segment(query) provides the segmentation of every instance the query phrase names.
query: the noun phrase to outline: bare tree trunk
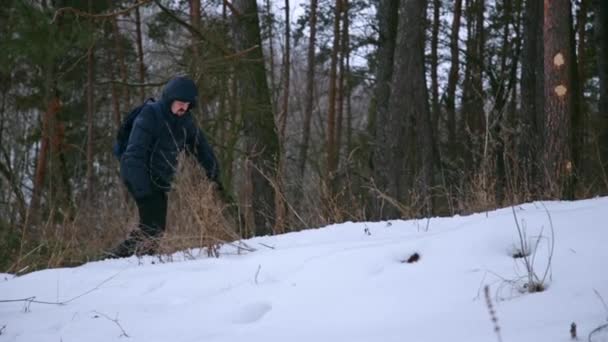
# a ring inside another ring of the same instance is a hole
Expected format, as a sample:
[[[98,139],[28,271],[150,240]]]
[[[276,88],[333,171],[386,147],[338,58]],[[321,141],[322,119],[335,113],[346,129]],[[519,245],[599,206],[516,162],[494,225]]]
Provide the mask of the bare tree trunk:
[[[344,19],[344,27],[343,44],[342,42],[345,64],[344,73],[346,76],[346,80],[344,86],[344,92],[343,96],[345,100],[346,124],[346,152],[350,154],[352,146],[352,123],[351,100],[351,86],[350,63],[350,22],[349,18],[350,8],[350,3],[346,0],[345,0]]]
[[[446,93],[447,130],[448,132],[448,153],[450,160],[455,157],[456,137],[455,133],[456,123],[455,106],[456,90],[456,86],[458,82],[459,66],[459,36],[462,11],[462,0],[455,0],[454,7],[454,12],[451,30],[450,46],[451,60],[451,64],[448,79],[448,83]]]
[[[439,96],[438,67],[438,49],[439,33],[441,22],[440,14],[441,4],[441,0],[433,0],[433,17],[431,33],[431,59],[430,63],[431,73],[431,119],[433,132],[437,131],[438,119],[440,115]]]
[[[53,60],[51,56],[47,56],[44,73],[45,81],[44,85],[46,110],[43,115],[41,122],[41,139],[40,148],[38,154],[33,184],[33,188],[25,226],[32,224],[34,225],[38,223],[40,218],[40,203],[43,189],[47,176],[48,166],[52,151],[51,149],[52,139],[56,133],[56,117],[62,106],[54,85],[54,77],[55,77]]]
[[[592,166],[589,162],[589,158],[583,158],[583,154],[588,142],[587,140],[588,134],[587,130],[588,126],[588,111],[584,101],[584,88],[586,81],[586,74],[585,70],[586,60],[586,55],[585,51],[587,46],[586,30],[588,9],[588,0],[580,0],[577,15],[576,29],[571,36],[574,61],[577,67],[572,70],[577,74],[573,78],[575,92],[573,126],[573,161],[576,168],[575,173],[575,180],[581,178],[593,177],[591,170]],[[578,38],[578,46],[576,43],[575,31],[577,32]],[[576,47],[577,53],[573,52]]]
[[[317,0],[311,0],[310,11],[310,33],[308,45],[307,61],[306,84],[305,96],[303,129],[302,142],[300,146],[299,163],[300,179],[303,180],[307,161],[307,157],[310,135],[310,130],[313,107],[314,89],[315,50],[316,33],[317,11],[318,4]]]
[[[88,52],[87,61],[87,139],[88,137],[87,145],[87,168],[86,172],[87,186],[86,200],[89,205],[92,203],[94,192],[94,176],[93,169],[94,147],[93,145],[94,141],[94,79],[94,51],[95,47],[93,45]],[[89,0],[89,12],[92,8],[92,0]]]
[[[391,157],[391,129],[396,123],[392,121],[388,110],[394,66],[394,58],[399,17],[398,15],[399,5],[399,0],[380,0],[377,13],[379,26],[379,44],[377,52],[377,66],[375,97],[376,110],[374,131],[375,137],[372,147],[373,151],[373,181],[377,190],[391,197],[396,198],[398,192],[393,175],[395,162]],[[383,199],[383,196],[373,193],[372,198],[374,219],[389,218],[399,217],[399,211]]]
[[[576,95],[573,91],[572,67],[574,58],[570,39],[572,32],[570,16],[570,0],[545,0],[544,5],[545,11],[543,37],[545,49],[544,60],[545,94],[545,104],[544,111],[546,120],[543,151],[544,173],[544,183],[546,194],[552,198],[562,198],[571,194],[572,166],[571,126],[573,111],[573,99]]]
[[[270,0],[266,0],[266,20],[268,27],[269,59],[269,66],[270,72],[269,76],[270,84],[271,99],[273,106],[273,112],[276,113],[278,112],[278,96],[279,90],[276,84],[275,67],[275,59],[274,36],[273,29],[272,8]]]
[[[342,149],[344,118],[345,96],[345,69],[347,52],[349,47],[346,45],[348,28],[346,27],[347,23],[347,16],[348,0],[343,0],[342,17],[342,26],[340,36],[340,45],[338,69],[337,104],[337,116],[336,121],[337,125],[336,130],[336,148],[338,161],[340,158]]]
[[[467,27],[469,34],[467,38],[466,67],[463,89],[462,109],[463,127],[460,132],[464,141],[464,169],[467,176],[471,176],[480,171],[484,133],[484,129],[486,125],[484,106],[484,101],[483,80],[482,76],[483,70],[483,58],[485,42],[484,25],[484,11],[485,7],[484,0],[471,0],[467,9],[468,19]]]
[[[542,33],[543,11],[542,0],[527,0],[525,6],[523,20],[524,24],[522,58],[521,91],[521,115],[520,124],[522,128],[521,134],[518,140],[518,158],[521,166],[518,172],[521,176],[521,190],[537,193],[536,185],[540,180],[537,162],[540,155],[542,121],[538,113],[543,111],[542,99],[545,95],[539,85],[543,85],[543,68],[539,67],[543,60],[542,56],[543,44]]]
[[[143,103],[146,97],[144,84],[145,82],[145,69],[143,48],[142,39],[141,21],[140,14],[140,10],[138,6],[135,9],[137,46],[138,63],[139,71],[139,79],[140,87],[139,85],[141,103]]]
[[[124,52],[120,40],[120,31],[118,26],[117,19],[114,15],[110,19],[112,24],[114,37],[114,46],[119,67],[119,72],[122,83],[123,81],[122,90],[122,94],[125,105],[125,108],[130,108],[130,91],[128,85],[127,86],[128,81],[127,66],[125,60]],[[107,0],[108,5],[109,9],[113,7],[112,0]]]
[[[283,75],[284,91],[282,101],[282,107],[279,119],[279,142],[280,150],[278,168],[276,193],[275,194],[275,206],[276,208],[274,233],[284,233],[287,225],[287,215],[285,199],[286,188],[285,186],[286,172],[285,168],[286,158],[286,130],[287,118],[289,110],[290,81],[290,75],[291,61],[290,57],[291,49],[290,43],[291,37],[290,32],[291,28],[290,23],[290,4],[289,0],[285,0],[285,52],[283,60]]]
[[[432,211],[432,201],[431,194],[433,170],[433,143],[425,73],[424,53],[425,47],[425,31],[427,0],[401,0],[399,11],[402,15],[400,19],[394,58],[394,74],[398,77],[393,77],[388,108],[389,123],[392,127],[389,131],[389,144],[388,148],[390,157],[393,161],[391,172],[390,186],[396,194],[395,199],[401,202],[408,200],[411,189],[420,199],[422,212],[429,215]]]
[[[601,124],[599,137],[599,141],[601,160],[601,166],[604,170],[608,170],[608,2],[604,0],[596,0],[596,25],[597,29],[595,38],[598,45],[598,56],[597,60],[598,65],[600,86],[599,93],[599,116]]]
[[[239,60],[237,65],[236,74],[238,81],[238,94],[241,116],[243,120],[244,138],[247,163],[253,168],[246,182],[251,182],[252,190],[251,202],[254,218],[254,225],[253,229],[256,235],[263,235],[271,233],[274,226],[275,208],[275,185],[271,183],[276,177],[276,172],[279,150],[279,144],[275,124],[263,55],[257,5],[255,0],[235,0],[233,4],[238,13],[234,15],[233,30],[235,47],[237,51],[251,49],[244,60]]]
[[[338,166],[338,155],[336,129],[336,109],[337,87],[337,76],[338,54],[340,47],[340,21],[342,10],[343,0],[337,0],[335,3],[333,36],[333,45],[331,55],[328,90],[329,94],[328,99],[328,104],[326,153],[327,159],[326,176],[325,181],[328,190],[332,188],[333,179]]]
[[[189,68],[195,82],[199,85],[198,90],[198,101],[196,109],[199,121],[203,121],[209,117],[208,102],[209,102],[208,97],[209,92],[207,87],[205,75],[205,67],[204,63],[200,37],[193,33],[192,32],[191,41],[191,45],[190,49],[192,54],[192,58],[190,58]],[[201,0],[190,0],[190,23],[197,32],[201,32],[202,25],[201,20]]]
[[[201,23],[201,0],[190,0],[190,22],[193,28],[200,31]],[[201,58],[200,54],[199,43],[198,38],[193,34],[191,39],[192,43],[192,50],[194,62],[196,64],[200,63],[200,58]]]

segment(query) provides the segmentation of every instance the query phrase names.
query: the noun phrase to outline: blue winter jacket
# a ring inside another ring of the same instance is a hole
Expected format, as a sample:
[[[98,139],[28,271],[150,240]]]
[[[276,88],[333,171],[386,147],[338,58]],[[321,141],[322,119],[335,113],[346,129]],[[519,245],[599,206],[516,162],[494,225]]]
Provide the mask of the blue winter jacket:
[[[196,124],[190,111],[180,117],[174,114],[169,110],[174,99],[191,103],[189,110],[196,105],[197,89],[193,81],[184,77],[175,77],[165,85],[160,101],[148,104],[144,107],[134,122],[125,151],[121,158],[120,165],[121,176],[127,187],[136,199],[142,198],[154,191],[169,191],[176,169],[178,154],[184,150],[195,156],[205,170],[209,179],[219,184],[219,169],[217,160],[202,131]]]

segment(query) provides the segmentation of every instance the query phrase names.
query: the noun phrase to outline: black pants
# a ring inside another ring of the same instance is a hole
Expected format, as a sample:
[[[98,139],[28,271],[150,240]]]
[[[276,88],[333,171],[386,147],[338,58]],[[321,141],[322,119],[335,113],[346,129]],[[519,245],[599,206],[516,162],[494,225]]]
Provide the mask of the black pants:
[[[166,192],[160,191],[155,191],[149,195],[136,201],[139,213],[139,228],[150,237],[156,237],[163,233],[166,225],[167,205],[167,196]]]

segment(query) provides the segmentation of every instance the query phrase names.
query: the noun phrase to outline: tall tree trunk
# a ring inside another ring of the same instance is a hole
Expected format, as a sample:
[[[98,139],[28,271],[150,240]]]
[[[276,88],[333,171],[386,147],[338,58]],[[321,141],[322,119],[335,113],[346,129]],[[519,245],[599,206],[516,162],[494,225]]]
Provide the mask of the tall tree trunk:
[[[94,90],[94,62],[95,64],[94,55],[94,45],[88,50],[87,63],[87,88],[86,92],[87,96],[87,151],[86,155],[87,163],[86,177],[87,181],[87,186],[86,199],[88,204],[91,204],[94,197],[94,174],[93,170],[94,148]],[[92,5],[92,0],[89,0],[89,11],[91,11]]]
[[[192,54],[189,67],[190,71],[195,82],[199,85],[198,90],[198,101],[196,109],[199,121],[203,121],[210,116],[207,104],[209,103],[208,96],[209,92],[205,77],[205,67],[204,63],[200,37],[196,34],[192,32],[191,39],[191,45],[190,49]],[[190,23],[196,32],[201,32],[202,27],[201,18],[201,0],[190,0]]]
[[[337,0],[335,4],[333,34],[333,43],[331,55],[329,76],[328,93],[327,127],[326,140],[326,162],[325,185],[328,191],[333,187],[333,182],[338,166],[338,158],[336,126],[336,110],[337,88],[338,79],[337,77],[338,53],[340,50],[340,37],[341,17],[343,0]]]
[[[432,201],[431,194],[433,170],[433,143],[425,73],[424,53],[425,47],[425,31],[427,0],[401,0],[399,10],[401,14],[394,57],[394,76],[391,85],[391,95],[389,99],[388,114],[391,127],[389,131],[389,153],[395,164],[392,164],[390,185],[396,189],[396,200],[404,202],[408,199],[408,195],[411,189],[420,199],[422,212],[429,215],[432,211]]]
[[[431,59],[430,63],[431,73],[431,119],[433,132],[437,131],[438,119],[440,115],[439,95],[438,68],[438,50],[439,32],[441,24],[440,12],[441,8],[441,0],[433,0],[433,17],[431,33]]]
[[[572,117],[574,109],[573,102],[574,93],[572,75],[573,58],[571,40],[572,30],[570,16],[570,0],[545,0],[544,4],[545,14],[543,27],[545,52],[544,56],[545,98],[544,112],[546,121],[543,148],[544,186],[550,198],[557,198],[570,197],[572,193],[572,162],[571,129]]]
[[[461,131],[462,137],[464,141],[464,166],[465,174],[469,177],[476,175],[480,170],[482,160],[479,158],[483,152],[483,141],[485,134],[486,121],[484,107],[483,74],[483,58],[485,42],[484,25],[484,11],[485,7],[484,0],[470,0],[467,10],[468,18],[467,25],[468,35],[467,40],[466,65],[465,78],[463,88],[462,111],[463,125]],[[486,184],[482,184],[485,190]]]
[[[346,125],[346,152],[350,154],[352,146],[352,123],[351,100],[351,86],[350,63],[350,20],[349,16],[350,10],[350,3],[346,0],[345,0],[344,19],[344,25],[343,42],[342,44],[345,63],[344,72],[346,80],[345,80],[343,97],[345,101]]]
[[[543,82],[543,68],[539,67],[543,60],[542,56],[543,46],[542,30],[543,16],[543,0],[527,0],[525,4],[523,20],[523,36],[521,86],[521,111],[520,124],[522,128],[518,141],[518,156],[520,167],[516,176],[519,181],[518,189],[523,192],[529,192],[534,196],[537,192],[535,184],[539,183],[540,172],[537,161],[540,156],[541,138],[543,121],[538,114],[543,112],[543,102],[544,94],[542,86]]]
[[[593,176],[591,170],[592,166],[589,162],[589,158],[584,158],[584,154],[587,146],[588,109],[584,101],[584,88],[586,81],[586,74],[585,70],[586,60],[586,55],[585,51],[587,46],[586,27],[588,22],[587,18],[588,8],[588,0],[581,0],[576,15],[576,27],[573,22],[574,17],[570,16],[573,29],[571,36],[571,46],[573,58],[572,73],[573,71],[573,90],[574,94],[573,105],[573,118],[572,127],[573,137],[572,141],[573,145],[573,153],[572,160],[575,167],[574,174],[574,181],[577,182],[579,178],[586,179]]]
[[[54,80],[55,74],[53,56],[47,56],[44,68],[44,87],[45,93],[44,100],[47,108],[42,117],[41,124],[41,137],[40,148],[38,154],[33,183],[33,188],[25,226],[38,224],[40,218],[40,205],[43,188],[47,177],[49,160],[52,160],[51,151],[52,138],[55,134],[56,128],[56,117],[62,106],[55,87]]]
[[[456,125],[456,88],[458,83],[460,68],[459,39],[461,23],[462,9],[462,0],[454,0],[453,19],[451,26],[450,41],[450,68],[448,76],[448,81],[445,96],[445,101],[447,121],[447,158],[444,159],[448,162],[446,180],[446,184],[449,204],[452,208],[452,195],[456,181],[459,176],[454,170],[454,162],[457,156]]]
[[[289,0],[285,0],[285,16],[286,20],[285,25],[285,52],[283,60],[283,80],[284,84],[282,102],[282,106],[278,121],[279,135],[279,142],[280,150],[278,167],[277,184],[275,198],[275,206],[276,208],[274,233],[285,233],[287,222],[287,213],[285,200],[286,188],[285,180],[286,180],[286,128],[289,109],[290,81],[290,74],[291,62],[290,55],[291,51],[290,18],[290,4]]]
[[[239,51],[254,48],[247,54],[246,59],[238,61],[236,72],[236,76],[238,80],[238,96],[241,106],[240,111],[243,122],[246,158],[252,169],[249,180],[252,186],[252,197],[249,202],[253,210],[254,222],[249,222],[257,236],[271,233],[274,226],[274,188],[271,180],[275,179],[276,168],[279,146],[275,125],[263,56],[257,5],[255,0],[236,0],[232,3],[238,12],[235,16],[233,28],[235,49]]]
[[[337,125],[336,130],[336,145],[337,157],[339,160],[342,149],[344,121],[345,93],[345,79],[346,57],[348,54],[348,47],[347,42],[348,28],[346,27],[348,23],[347,19],[348,15],[348,0],[343,0],[342,7],[342,24],[340,36],[340,45],[338,69],[337,104],[337,116],[336,121]]]
[[[396,124],[389,115],[388,106],[391,93],[391,82],[393,77],[395,48],[399,18],[398,14],[399,6],[399,0],[380,0],[377,12],[379,27],[379,32],[377,56],[377,67],[375,97],[376,110],[375,119],[375,136],[372,145],[373,177],[374,185],[382,194],[372,194],[373,210],[373,218],[377,219],[386,218],[394,218],[399,216],[399,210],[384,200],[385,195],[396,199],[398,192],[393,175],[395,162],[391,157],[391,127]]]
[[[124,103],[126,108],[130,108],[130,92],[128,84],[128,75],[127,68],[124,51],[121,42],[121,36],[116,16],[112,16],[110,19],[113,28],[114,42],[114,48],[116,52],[116,55],[119,68],[119,73],[122,83],[122,94]],[[112,2],[111,0],[107,0],[108,6],[109,8],[113,8]]]
[[[190,22],[193,28],[200,32],[201,24],[201,0],[190,0]],[[197,66],[200,62],[200,57],[199,40],[197,36],[193,34],[191,39],[192,45],[193,63]]]
[[[275,55],[273,26],[274,26],[272,14],[272,9],[271,0],[266,0],[265,4],[266,6],[266,25],[268,25],[269,63],[269,75],[270,85],[271,99],[273,106],[273,112],[276,113],[278,112],[278,102],[280,84],[277,88],[276,82],[275,67]]]
[[[603,170],[607,172],[608,166],[608,2],[604,0],[596,0],[596,20],[597,26],[596,41],[598,45],[598,65],[600,86],[599,103],[599,116],[601,124],[599,144],[600,148],[601,162]]]
[[[307,162],[307,157],[310,135],[310,130],[313,107],[314,93],[315,46],[316,36],[317,9],[318,5],[318,0],[311,0],[310,11],[310,21],[309,25],[310,33],[308,45],[307,60],[306,85],[305,92],[304,114],[303,127],[302,142],[300,146],[299,157],[299,162],[300,180],[303,181]]]
[[[140,14],[140,10],[139,6],[135,8],[136,28],[136,40],[138,61],[139,79],[140,87],[139,85],[140,95],[140,100],[142,104],[146,97],[144,84],[145,82],[145,71],[144,56],[142,38],[141,21]]]

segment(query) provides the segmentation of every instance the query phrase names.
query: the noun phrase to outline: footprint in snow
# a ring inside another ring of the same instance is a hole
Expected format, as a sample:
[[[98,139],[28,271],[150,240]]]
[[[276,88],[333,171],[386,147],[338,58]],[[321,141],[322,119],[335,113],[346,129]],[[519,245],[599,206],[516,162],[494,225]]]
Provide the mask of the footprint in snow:
[[[256,322],[263,318],[267,313],[271,311],[272,305],[268,302],[257,302],[246,305],[240,309],[233,319],[233,322],[239,324],[247,324]]]

